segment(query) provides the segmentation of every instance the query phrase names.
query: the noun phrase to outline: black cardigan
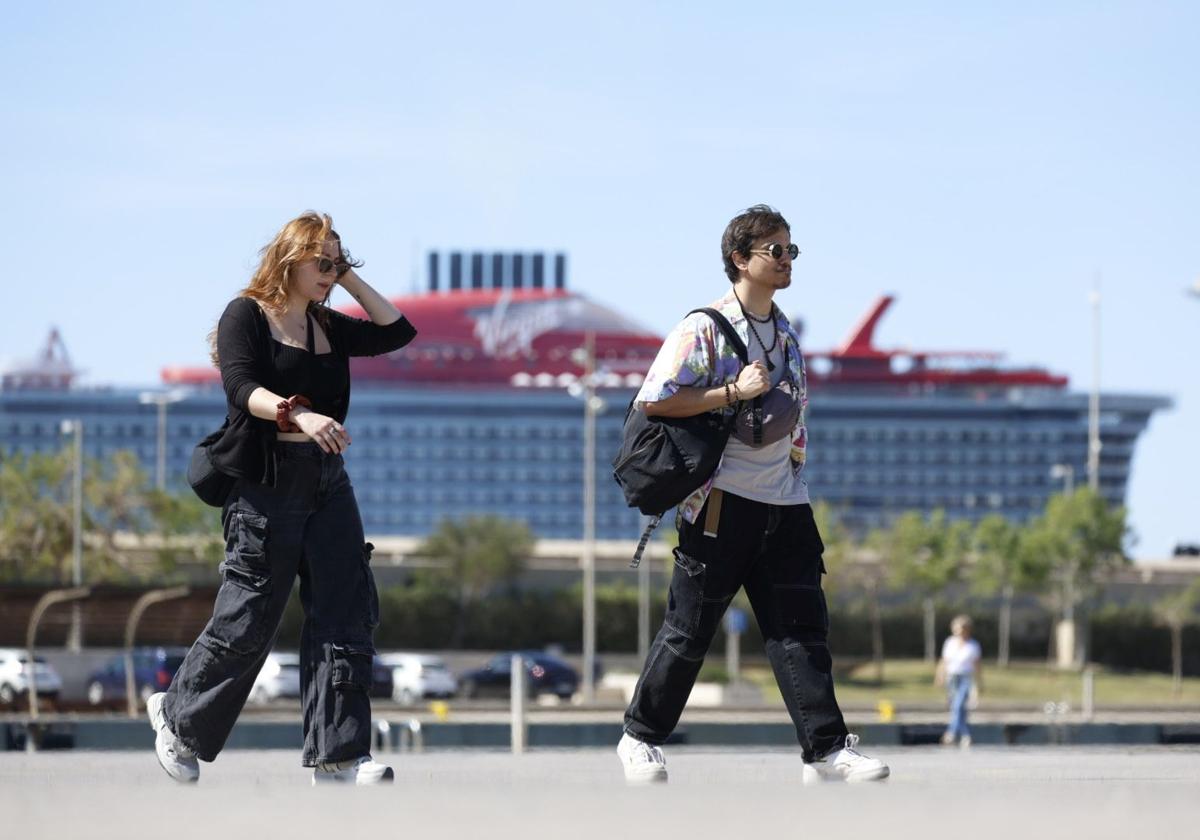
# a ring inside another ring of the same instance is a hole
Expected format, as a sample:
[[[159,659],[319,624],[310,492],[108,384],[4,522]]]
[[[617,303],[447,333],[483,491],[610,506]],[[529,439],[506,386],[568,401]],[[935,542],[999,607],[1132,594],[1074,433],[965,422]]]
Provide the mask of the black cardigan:
[[[248,407],[249,396],[258,387],[272,388],[273,373],[270,328],[265,314],[254,299],[239,296],[229,303],[218,323],[217,346],[222,383],[227,397],[228,412],[221,436],[210,447],[210,457],[214,466],[227,475],[273,486],[275,479],[275,447],[277,428],[274,421],[251,416]],[[324,326],[332,351],[347,368],[350,356],[372,356],[391,352],[408,344],[417,332],[404,316],[391,324],[383,325],[350,317],[328,308]]]

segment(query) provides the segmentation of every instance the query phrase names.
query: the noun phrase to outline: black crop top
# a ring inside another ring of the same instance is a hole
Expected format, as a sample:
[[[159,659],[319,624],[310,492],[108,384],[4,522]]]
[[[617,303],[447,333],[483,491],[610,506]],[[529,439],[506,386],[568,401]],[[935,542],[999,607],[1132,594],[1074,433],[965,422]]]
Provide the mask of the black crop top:
[[[404,316],[391,324],[379,325],[328,309],[323,310],[324,329],[332,351],[324,355],[285,345],[272,338],[267,317],[255,300],[240,296],[229,303],[218,324],[217,346],[222,382],[227,398],[227,416],[220,438],[209,448],[213,466],[229,475],[269,485],[274,485],[274,456],[277,428],[274,421],[254,417],[248,410],[249,395],[262,386],[284,398],[300,393],[312,400],[315,410],[344,423],[348,409],[350,392],[349,357],[386,354],[407,345],[417,332]],[[309,344],[313,344],[313,328],[309,323]]]
[[[344,422],[348,408],[350,382],[347,358],[332,351],[321,354],[315,353],[315,332],[313,316],[308,314],[306,349],[285,344],[271,337],[273,378],[269,390],[282,396],[303,395],[309,399],[314,412],[332,417],[339,422]]]

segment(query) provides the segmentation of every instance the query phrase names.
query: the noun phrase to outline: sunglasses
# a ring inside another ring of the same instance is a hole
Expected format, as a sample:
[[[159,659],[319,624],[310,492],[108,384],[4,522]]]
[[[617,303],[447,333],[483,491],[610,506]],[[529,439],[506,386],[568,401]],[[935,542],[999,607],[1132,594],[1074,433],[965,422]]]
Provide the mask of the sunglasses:
[[[777,261],[781,259],[786,252],[789,258],[794,260],[800,253],[798,246],[794,244],[790,244],[785,248],[781,244],[772,242],[761,248],[755,249],[751,249],[749,253],[756,253],[765,254]]]
[[[339,259],[336,261],[326,257],[322,257],[317,260],[317,269],[319,273],[323,275],[335,272],[337,277],[341,277],[350,267],[347,263]]]

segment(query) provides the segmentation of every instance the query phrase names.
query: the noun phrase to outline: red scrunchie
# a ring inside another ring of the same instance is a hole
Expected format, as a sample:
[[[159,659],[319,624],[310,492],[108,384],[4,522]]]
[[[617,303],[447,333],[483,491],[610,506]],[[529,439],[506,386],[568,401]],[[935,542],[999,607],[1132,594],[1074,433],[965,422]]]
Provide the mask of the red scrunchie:
[[[311,408],[311,401],[302,395],[294,395],[276,404],[276,426],[282,432],[301,432],[302,430],[292,421],[290,416],[293,409],[298,405]]]

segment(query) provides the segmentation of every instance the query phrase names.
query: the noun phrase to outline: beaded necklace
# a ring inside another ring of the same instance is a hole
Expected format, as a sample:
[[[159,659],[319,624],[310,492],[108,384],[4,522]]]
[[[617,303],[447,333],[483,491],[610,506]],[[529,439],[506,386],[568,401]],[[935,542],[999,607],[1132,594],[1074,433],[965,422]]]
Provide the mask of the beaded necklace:
[[[754,325],[756,323],[766,324],[775,322],[775,308],[772,302],[770,315],[760,319],[746,310],[735,290],[734,294],[742,313],[749,323],[750,331],[759,347],[763,352],[768,371],[774,371],[775,365],[771,359],[771,354],[776,348],[778,341],[778,329],[772,327],[772,342],[769,348],[765,346]]]

